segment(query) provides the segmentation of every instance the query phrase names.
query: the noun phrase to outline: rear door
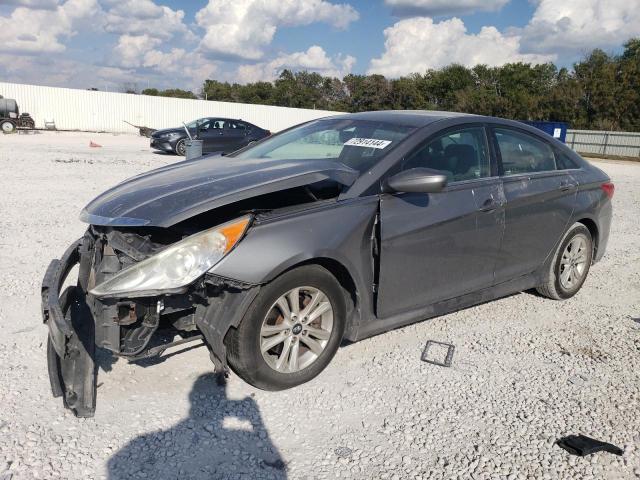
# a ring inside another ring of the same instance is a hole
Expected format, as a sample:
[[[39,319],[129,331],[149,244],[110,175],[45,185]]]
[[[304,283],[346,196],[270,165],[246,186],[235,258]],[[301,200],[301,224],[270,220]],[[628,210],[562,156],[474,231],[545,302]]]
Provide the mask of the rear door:
[[[548,141],[527,131],[501,126],[492,126],[493,136],[499,155],[505,199],[505,227],[501,250],[496,266],[496,283],[505,281],[534,272],[549,255],[566,230],[574,208],[577,191],[577,182],[572,176],[570,170],[564,170],[558,167],[553,148]]]
[[[430,138],[403,159],[399,169],[394,172],[420,167],[430,168],[442,171],[449,177],[449,185],[440,193],[395,193],[382,195],[380,205],[380,264],[377,311],[378,317],[387,317],[454,297],[492,285],[495,260],[500,247],[503,224],[502,219],[502,185],[499,178],[493,175],[485,128],[481,125],[464,125],[447,130]]]
[[[246,124],[240,121],[226,120],[224,124],[224,133],[226,137],[226,151],[229,152],[234,151],[248,144],[247,137],[249,130]]]

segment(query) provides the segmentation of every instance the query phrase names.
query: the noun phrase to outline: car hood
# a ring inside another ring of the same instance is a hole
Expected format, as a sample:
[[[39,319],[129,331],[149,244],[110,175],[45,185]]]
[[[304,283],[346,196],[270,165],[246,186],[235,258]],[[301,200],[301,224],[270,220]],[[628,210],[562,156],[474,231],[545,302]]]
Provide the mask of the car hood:
[[[332,160],[318,159],[297,160],[243,159],[213,155],[167,166],[133,177],[108,190],[89,203],[81,213],[80,219],[86,223],[109,226],[149,226],[168,227],[199,214],[218,207],[256,196],[306,185],[329,179],[349,187],[357,179],[358,172],[341,163]]]
[[[182,134],[186,136],[186,132],[184,128],[182,127],[179,127],[175,128],[161,129],[153,132],[152,137],[156,138],[160,136],[161,135],[171,133],[177,133]],[[193,135],[194,129],[190,130]]]

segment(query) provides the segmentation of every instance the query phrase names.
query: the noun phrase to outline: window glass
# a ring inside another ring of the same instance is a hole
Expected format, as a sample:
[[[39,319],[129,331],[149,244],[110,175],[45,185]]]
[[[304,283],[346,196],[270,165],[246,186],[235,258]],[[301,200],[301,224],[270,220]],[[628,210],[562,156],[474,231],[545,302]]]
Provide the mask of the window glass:
[[[579,167],[573,159],[569,155],[564,152],[560,150],[555,150],[555,156],[556,160],[557,168],[562,170],[569,169],[575,169]]]
[[[539,172],[556,170],[556,161],[552,148],[546,143],[537,139],[530,135],[512,130],[496,128],[495,131],[501,153],[504,175],[515,175],[525,173]]]
[[[235,121],[226,121],[225,124],[225,128],[229,129],[238,130],[245,130],[247,126],[243,123]]]
[[[491,176],[490,161],[485,133],[483,127],[473,127],[451,131],[443,135],[427,141],[406,157],[400,169],[405,170],[413,168],[428,168],[441,171],[447,175],[450,181],[461,181],[487,177]]]
[[[298,159],[333,159],[361,172],[368,170],[391,150],[408,136],[416,128],[383,122],[349,119],[328,119],[310,122],[274,136],[238,154],[238,158]]]

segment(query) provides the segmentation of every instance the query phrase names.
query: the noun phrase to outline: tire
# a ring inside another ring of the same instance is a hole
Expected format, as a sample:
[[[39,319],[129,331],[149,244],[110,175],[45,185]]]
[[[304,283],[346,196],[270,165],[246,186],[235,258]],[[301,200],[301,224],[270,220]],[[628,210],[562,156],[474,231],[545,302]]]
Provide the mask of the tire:
[[[0,130],[4,133],[12,133],[14,132],[16,128],[15,124],[11,121],[7,120],[2,120],[4,121],[0,121]]]
[[[180,139],[176,144],[175,148],[175,152],[177,155],[184,156],[186,155],[186,140],[184,139]]]
[[[230,330],[226,338],[228,363],[233,371],[246,382],[260,389],[275,391],[291,388],[309,381],[318,375],[330,362],[341,343],[345,328],[345,296],[341,286],[329,271],[318,265],[308,265],[288,271],[265,286],[250,306],[238,328]],[[300,317],[296,317],[291,298],[299,298]],[[310,307],[307,324],[302,316],[313,300],[314,306]],[[294,320],[288,322],[283,312],[288,308]],[[263,347],[283,338],[280,342],[274,344],[263,353]],[[311,320],[314,315],[323,310],[322,314]],[[285,309],[281,307],[284,298]]]
[[[567,299],[573,296],[580,290],[586,279],[591,265],[593,254],[593,239],[588,229],[582,223],[574,223],[565,235],[558,248],[549,269],[546,282],[535,289],[542,295],[552,299],[559,300]]]

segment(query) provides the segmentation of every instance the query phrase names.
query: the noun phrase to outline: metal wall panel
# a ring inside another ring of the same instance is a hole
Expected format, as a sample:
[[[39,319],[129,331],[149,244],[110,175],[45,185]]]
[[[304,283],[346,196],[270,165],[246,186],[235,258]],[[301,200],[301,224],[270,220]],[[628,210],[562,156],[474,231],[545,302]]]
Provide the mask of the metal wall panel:
[[[133,124],[159,129],[179,126],[183,122],[188,122],[202,117],[219,116],[245,120],[275,132],[306,121],[340,113],[327,111],[199,100],[181,99],[96,91],[7,83],[0,82],[0,95],[17,100],[21,112],[29,112],[35,120],[37,128],[44,128],[44,122],[54,120],[57,128],[63,130],[100,131],[119,133],[134,133],[138,131],[122,121],[125,120]]]
[[[579,153],[605,155],[609,155],[633,157],[640,158],[640,133],[632,132],[592,131],[586,130],[568,130],[566,140],[566,144]]]

